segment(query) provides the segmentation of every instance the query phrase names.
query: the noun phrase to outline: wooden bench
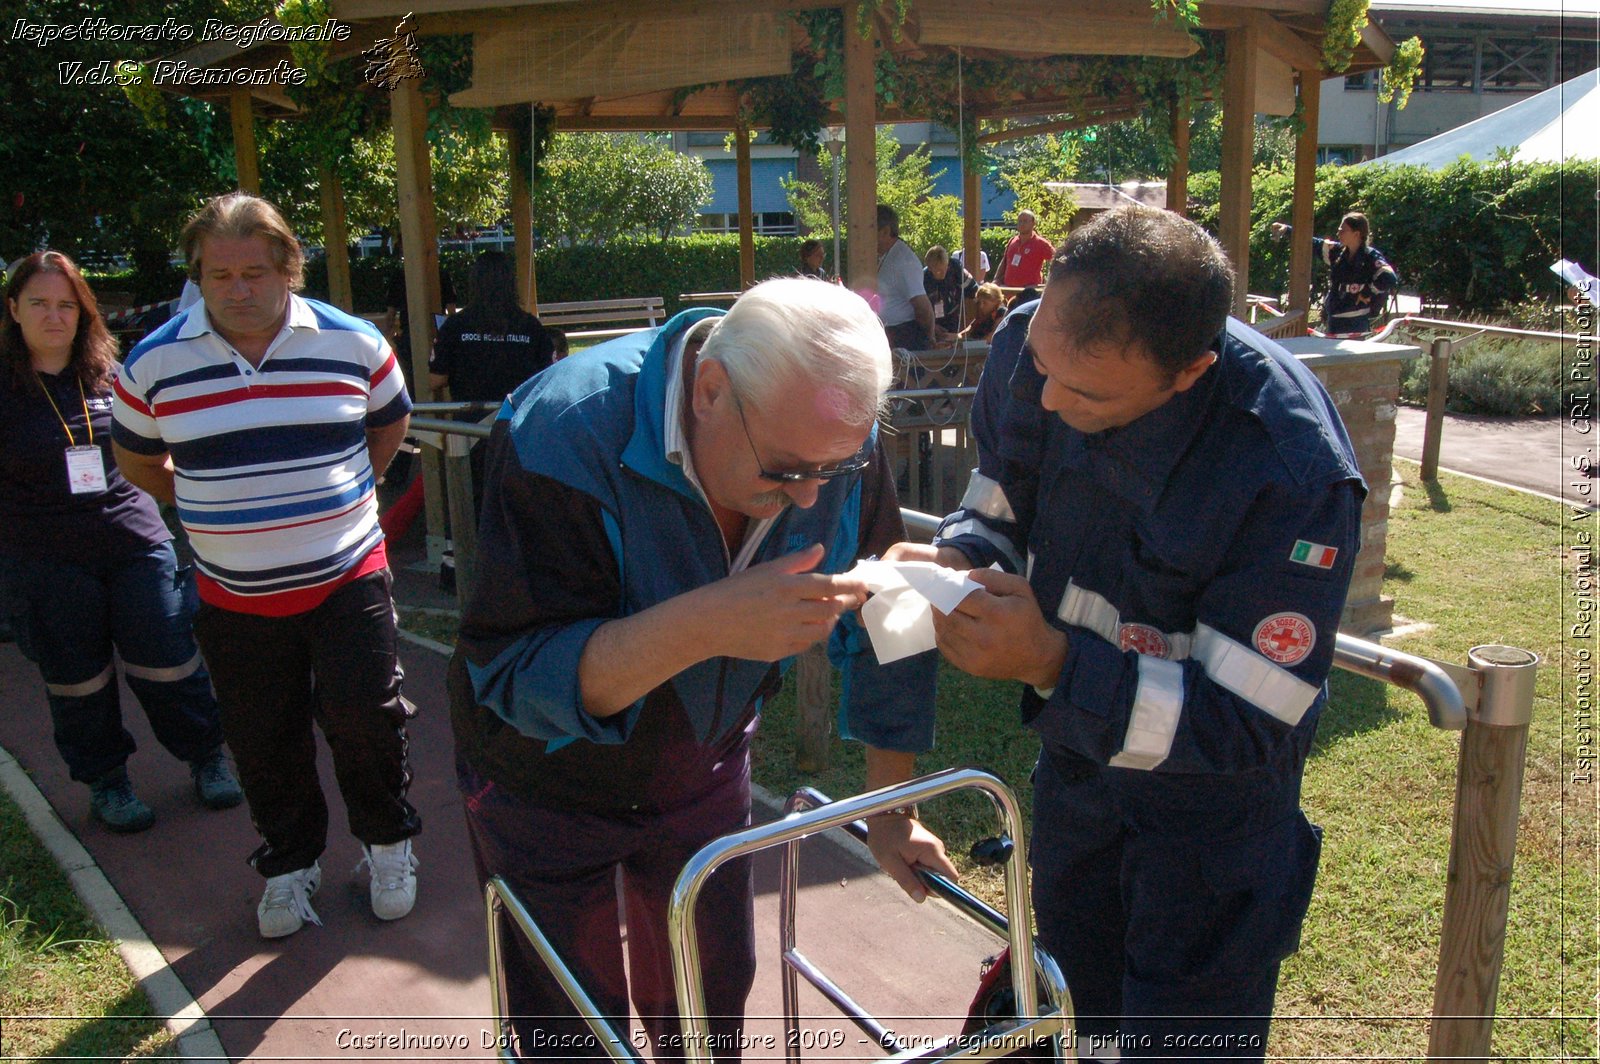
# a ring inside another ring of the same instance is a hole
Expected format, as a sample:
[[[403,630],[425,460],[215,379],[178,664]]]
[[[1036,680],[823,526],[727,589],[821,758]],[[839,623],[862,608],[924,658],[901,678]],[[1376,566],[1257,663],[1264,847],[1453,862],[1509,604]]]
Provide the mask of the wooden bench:
[[[655,328],[665,316],[663,296],[650,296],[607,300],[539,303],[538,316],[544,326],[561,329],[572,340],[599,340],[623,335],[645,328]],[[576,329],[572,327],[617,322],[644,323],[623,327],[611,326],[595,329]]]

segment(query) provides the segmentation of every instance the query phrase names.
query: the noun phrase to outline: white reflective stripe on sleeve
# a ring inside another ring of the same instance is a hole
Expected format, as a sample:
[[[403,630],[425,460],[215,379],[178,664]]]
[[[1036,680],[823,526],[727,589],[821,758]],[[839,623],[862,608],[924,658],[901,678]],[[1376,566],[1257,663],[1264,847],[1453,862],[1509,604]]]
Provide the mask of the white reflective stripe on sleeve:
[[[1015,524],[1016,518],[1002,487],[998,482],[973,469],[965,493],[960,503],[961,508],[974,511],[992,519]]]
[[[1122,620],[1116,608],[1104,596],[1069,583],[1057,612],[1058,618],[1067,623],[1088,629],[1114,645],[1122,646],[1121,636]],[[1191,633],[1168,633],[1163,634],[1168,643],[1168,653],[1164,656],[1169,660],[1180,661],[1191,656],[1193,637]]]
[[[1183,669],[1180,663],[1144,655],[1138,655],[1139,679],[1122,750],[1109,760],[1111,767],[1150,770],[1162,763],[1170,753],[1183,705]]]
[[[1318,694],[1319,688],[1304,681],[1242,644],[1206,625],[1197,625],[1193,657],[1202,663],[1208,676],[1215,682],[1291,727],[1297,725]]]
[[[168,667],[151,667],[133,664],[124,659],[123,666],[126,675],[156,682],[173,682],[184,679],[194,674],[202,664],[202,654],[197,650],[190,660],[180,665]]]
[[[1058,608],[1057,615],[1063,622],[1087,629],[1114,645],[1120,646],[1119,632],[1120,626],[1120,617],[1116,607],[1099,594],[1079,587],[1069,581]]]
[[[91,695],[106,687],[114,676],[114,666],[109,662],[100,673],[91,679],[75,684],[46,684],[47,693],[57,696],[79,698]]]
[[[1022,567],[1021,560],[1010,540],[975,518],[970,518],[953,524],[942,530],[938,538],[940,542],[962,535],[974,535],[989,542],[999,550],[1011,564],[1014,571],[1020,571]]]

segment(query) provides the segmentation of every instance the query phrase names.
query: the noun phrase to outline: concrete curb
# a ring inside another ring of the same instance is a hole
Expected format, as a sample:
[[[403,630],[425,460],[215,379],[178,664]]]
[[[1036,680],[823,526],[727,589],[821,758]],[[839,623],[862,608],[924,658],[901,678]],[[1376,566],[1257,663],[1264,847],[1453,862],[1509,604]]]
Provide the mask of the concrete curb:
[[[1553,494],[1441,465],[1438,471],[1465,478],[1565,505],[1579,506],[1592,510],[1598,505],[1594,502],[1567,500]],[[1420,467],[1420,461],[1396,454],[1392,456],[1392,462],[1404,462]]]
[[[22,810],[29,827],[53,857],[97,923],[115,942],[120,956],[149,999],[152,1007],[176,1040],[179,1059],[229,1064],[229,1059],[206,1013],[181,981],[81,842],[65,825],[14,756],[0,746],[0,786]]]

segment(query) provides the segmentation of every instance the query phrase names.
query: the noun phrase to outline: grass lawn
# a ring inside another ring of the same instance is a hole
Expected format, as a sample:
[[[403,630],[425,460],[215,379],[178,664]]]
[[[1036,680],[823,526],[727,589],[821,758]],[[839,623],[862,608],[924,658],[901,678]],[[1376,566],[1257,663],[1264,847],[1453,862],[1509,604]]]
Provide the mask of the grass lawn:
[[[1447,475],[1435,488],[1419,484],[1414,464],[1400,462],[1405,494],[1390,516],[1387,591],[1402,617],[1434,627],[1388,642],[1410,652],[1463,663],[1469,646],[1500,642],[1534,650],[1543,657],[1529,751],[1493,1047],[1497,1059],[1592,1059],[1595,1052],[1596,793],[1568,781],[1577,740],[1562,683],[1571,684],[1573,640],[1563,645],[1562,597],[1574,574],[1561,549],[1564,513],[1556,503]],[[1422,702],[1407,692],[1337,671],[1305,783],[1304,807],[1325,832],[1322,865],[1301,951],[1284,964],[1270,1052],[1277,1058],[1418,1058],[1425,1054],[1437,962],[1459,735],[1431,729]],[[919,760],[919,771],[964,764],[988,768],[1013,785],[1025,810],[1032,804],[1028,776],[1038,745],[1017,723],[1015,687],[974,680],[946,668],[941,675],[937,750]],[[787,692],[770,707],[757,741],[755,779],[782,795],[807,782],[836,797],[860,791],[862,777],[860,749],[836,741],[831,769],[807,778],[793,770],[793,700]],[[958,855],[995,828],[985,799],[974,794],[925,805],[926,820]],[[964,884],[1000,908],[999,875],[964,866]]]
[[[0,1058],[21,1060],[42,1058],[115,1060],[176,1056],[176,1045],[159,1018],[150,1018],[151,1007],[112,945],[97,927],[46,850],[31,834],[20,809],[6,797],[0,797],[0,896]]]

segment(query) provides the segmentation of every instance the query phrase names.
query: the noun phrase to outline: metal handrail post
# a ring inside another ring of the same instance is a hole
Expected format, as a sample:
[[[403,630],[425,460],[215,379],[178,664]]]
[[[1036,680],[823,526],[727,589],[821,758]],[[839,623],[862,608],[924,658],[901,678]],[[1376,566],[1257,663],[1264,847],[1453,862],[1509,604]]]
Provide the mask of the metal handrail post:
[[[1480,683],[1477,704],[1463,734],[1459,756],[1455,805],[1428,1056],[1448,1061],[1480,1061],[1488,1059],[1503,955],[1529,726],[1532,720],[1538,656],[1521,648],[1491,645],[1471,648],[1467,658]]]
[[[907,804],[915,804],[958,789],[973,788],[985,791],[1000,810],[1014,846],[1008,859],[1006,897],[1014,990],[1018,1017],[1037,1017],[1037,972],[1031,940],[1026,879],[1027,869],[1020,810],[1006,786],[991,774],[975,769],[953,769],[835,802],[823,807],[793,814],[780,821],[751,827],[713,840],[691,857],[678,877],[669,900],[668,926],[686,1060],[710,1064],[711,1035],[707,1019],[694,914],[699,894],[709,876],[726,862]]]
[[[501,1060],[512,1061],[522,1059],[510,1054],[509,1039],[505,1036],[509,1028],[509,1006],[507,993],[503,983],[503,960],[500,955],[500,934],[505,916],[509,916],[532,945],[554,979],[594,1034],[599,1045],[613,1060],[644,1064],[627,1038],[613,1027],[502,876],[493,876],[484,888],[488,917],[491,994],[496,1032],[501,1035],[498,1053]]]

